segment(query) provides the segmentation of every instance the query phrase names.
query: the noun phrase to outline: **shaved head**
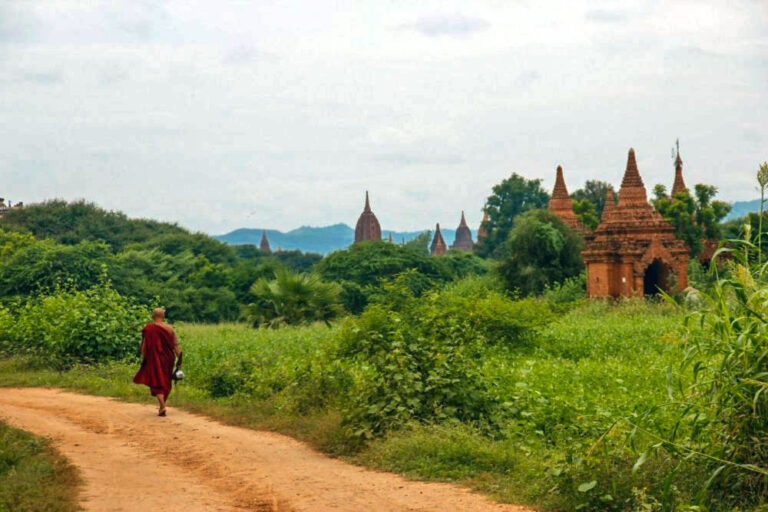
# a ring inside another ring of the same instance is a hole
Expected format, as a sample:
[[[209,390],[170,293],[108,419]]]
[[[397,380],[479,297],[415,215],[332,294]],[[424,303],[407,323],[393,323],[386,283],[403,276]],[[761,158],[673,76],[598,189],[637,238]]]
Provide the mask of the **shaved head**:
[[[152,313],[152,318],[155,320],[164,320],[165,318],[165,310],[161,308],[155,308]]]

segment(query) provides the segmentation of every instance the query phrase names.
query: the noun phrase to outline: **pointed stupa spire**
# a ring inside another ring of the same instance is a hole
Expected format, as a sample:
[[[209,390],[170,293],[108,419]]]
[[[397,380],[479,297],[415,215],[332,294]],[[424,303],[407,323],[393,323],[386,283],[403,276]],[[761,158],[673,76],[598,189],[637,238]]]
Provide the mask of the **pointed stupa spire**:
[[[434,237],[430,247],[430,252],[433,256],[437,256],[446,254],[447,250],[447,246],[442,236],[439,223],[437,223]]]
[[[562,166],[558,165],[556,172],[556,179],[554,188],[549,203],[549,210],[556,215],[567,225],[573,229],[578,229],[578,220],[573,210],[573,205],[566,188]]]
[[[683,162],[680,155],[679,142],[679,138],[676,143],[677,152],[675,162],[675,178],[674,183],[672,189],[672,197],[679,193],[687,190],[684,180],[683,175]]]
[[[649,206],[645,187],[639,172],[634,149],[630,147],[628,155],[626,168],[619,194],[619,206]]]
[[[456,231],[454,243],[451,247],[452,249],[456,249],[464,251],[471,251],[474,245],[470,228],[468,226],[465,217],[464,211],[462,209],[460,223]]]
[[[381,241],[382,237],[381,228],[379,222],[371,209],[368,191],[366,191],[364,209],[357,222],[355,230],[355,243],[363,241]]]
[[[486,227],[490,221],[490,218],[486,207],[483,210],[483,218],[479,227],[477,231],[477,237],[478,243],[483,238],[487,237],[488,233]]]
[[[603,210],[601,217],[601,223],[611,219],[615,215],[616,207],[613,188],[610,185],[607,190],[605,202]]]
[[[388,237],[388,243],[393,243],[393,239],[392,232],[389,232]]]
[[[267,235],[265,230],[262,230],[262,234],[260,244],[260,250],[264,252],[271,253],[271,248],[268,240]]]

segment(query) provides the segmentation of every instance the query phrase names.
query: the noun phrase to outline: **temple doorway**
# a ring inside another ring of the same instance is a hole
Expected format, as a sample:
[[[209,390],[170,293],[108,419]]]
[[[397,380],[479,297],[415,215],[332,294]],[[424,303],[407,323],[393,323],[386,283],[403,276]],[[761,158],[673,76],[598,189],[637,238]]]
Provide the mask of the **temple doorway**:
[[[647,268],[644,275],[644,296],[652,296],[660,294],[661,291],[668,292],[669,290],[669,274],[670,276],[669,267],[656,258]]]

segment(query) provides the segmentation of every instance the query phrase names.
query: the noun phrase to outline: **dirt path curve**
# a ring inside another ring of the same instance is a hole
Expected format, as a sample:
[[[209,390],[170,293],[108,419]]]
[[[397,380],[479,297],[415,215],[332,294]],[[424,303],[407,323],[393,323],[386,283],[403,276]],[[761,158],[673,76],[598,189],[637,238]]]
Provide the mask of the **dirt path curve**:
[[[171,509],[189,511],[232,511],[251,510],[276,512],[331,511],[366,512],[405,511],[464,512],[532,512],[521,507],[497,504],[461,488],[445,484],[412,482],[395,475],[363,469],[319,454],[304,444],[282,435],[227,426],[206,418],[170,408],[168,418],[158,418],[154,406],[119,402],[108,398],[80,395],[52,389],[5,389],[0,389],[0,418],[16,427],[54,439],[55,446],[81,470],[85,483],[83,505],[87,511],[148,511]]]

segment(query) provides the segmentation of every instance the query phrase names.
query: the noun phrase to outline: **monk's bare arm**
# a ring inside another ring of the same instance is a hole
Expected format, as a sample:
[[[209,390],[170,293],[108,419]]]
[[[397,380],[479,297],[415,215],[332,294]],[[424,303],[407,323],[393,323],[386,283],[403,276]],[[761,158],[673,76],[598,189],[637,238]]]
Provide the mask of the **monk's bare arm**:
[[[140,353],[143,360],[146,356],[145,351],[145,339],[143,335],[142,338],[140,348]]]
[[[174,344],[173,349],[177,359],[180,358],[181,354],[181,350],[179,345],[177,336],[174,329],[171,326],[171,330],[173,334],[173,342]],[[179,364],[180,368],[181,364]]]

